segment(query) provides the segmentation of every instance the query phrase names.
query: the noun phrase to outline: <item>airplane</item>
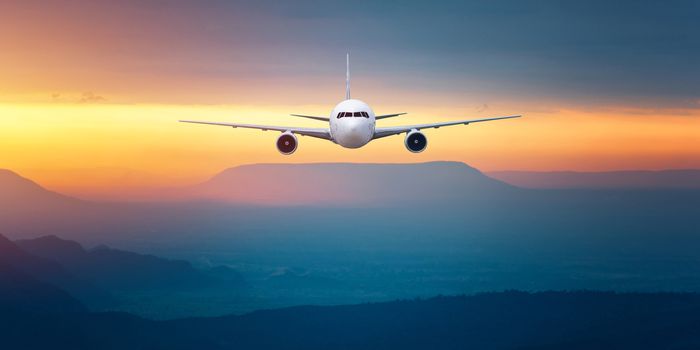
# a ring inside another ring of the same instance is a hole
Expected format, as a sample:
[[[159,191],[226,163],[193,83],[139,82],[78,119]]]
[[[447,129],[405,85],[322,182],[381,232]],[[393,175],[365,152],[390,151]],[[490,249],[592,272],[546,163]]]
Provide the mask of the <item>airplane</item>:
[[[343,147],[352,149],[359,148],[367,144],[372,140],[394,135],[406,133],[404,142],[405,146],[410,152],[417,153],[424,151],[427,146],[427,137],[419,130],[457,125],[467,125],[473,123],[515,118],[522,117],[519,115],[505,116],[480,119],[462,120],[392,127],[376,127],[377,120],[400,116],[407,113],[399,113],[376,115],[369,105],[360,100],[351,98],[350,89],[350,58],[348,53],[346,57],[346,93],[345,100],[337,104],[328,117],[296,114],[290,116],[306,118],[329,123],[329,128],[315,128],[259,125],[242,123],[213,122],[189,120],[181,120],[179,122],[254,129],[278,131],[282,133],[277,139],[276,144],[278,151],[284,155],[290,155],[297,150],[298,142],[296,135],[308,136],[331,141]]]

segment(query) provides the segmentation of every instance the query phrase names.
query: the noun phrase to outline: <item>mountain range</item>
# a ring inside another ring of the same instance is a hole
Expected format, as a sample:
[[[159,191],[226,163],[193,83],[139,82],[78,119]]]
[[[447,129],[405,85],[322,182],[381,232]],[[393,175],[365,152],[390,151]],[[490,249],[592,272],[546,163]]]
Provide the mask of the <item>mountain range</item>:
[[[493,179],[462,163],[436,162],[419,164],[378,165],[362,164],[260,165],[233,168],[202,184],[177,190],[185,197],[157,201],[112,203],[77,200],[49,192],[26,180],[18,182],[44,210],[40,214],[0,192],[0,230],[39,257],[56,262],[75,279],[85,281],[123,301],[125,290],[135,306],[128,311],[173,318],[185,314],[210,315],[308,303],[335,304],[516,288],[526,290],[573,289],[700,291],[698,220],[700,213],[700,190],[690,188],[600,189],[524,189]],[[212,279],[214,284],[230,282],[231,288],[210,288],[214,294],[187,293],[182,286],[207,286]],[[54,235],[91,247],[106,244],[113,248],[87,249],[50,237],[32,243],[21,240]],[[176,262],[157,262],[148,254],[199,262],[200,267]],[[313,197],[326,192],[339,200],[331,203]],[[259,192],[274,202],[255,202],[251,194]],[[251,289],[250,295],[239,295],[243,283]],[[54,247],[51,254],[42,251],[41,244]],[[161,290],[174,290],[166,299]]]
[[[51,192],[15,174],[4,172],[0,180],[0,231],[14,239],[53,234],[94,245],[104,243],[144,251],[147,247],[167,245],[214,251],[234,247],[240,253],[286,249],[298,250],[300,245],[330,252],[330,246],[335,248],[386,249],[398,246],[415,249],[452,249],[463,246],[478,247],[510,246],[514,254],[520,254],[519,241],[526,238],[532,242],[527,248],[541,253],[539,248],[562,252],[585,247],[598,250],[637,252],[670,249],[686,255],[696,223],[691,219],[697,212],[700,190],[691,188],[652,188],[560,189],[548,190],[520,188],[492,178],[465,164],[451,161],[413,164],[269,164],[243,166],[229,169],[200,184],[178,189],[158,201],[110,203],[82,201]],[[608,244],[611,239],[621,240],[629,237],[625,246]],[[362,218],[358,226],[343,224],[352,218]],[[91,252],[87,256],[110,255],[104,252]],[[656,232],[670,232],[663,238]],[[656,244],[663,239],[667,244]]]
[[[3,172],[0,177],[0,228],[16,241],[0,236],[0,335],[6,348],[43,349],[60,344],[66,348],[271,349],[383,348],[488,349],[692,349],[700,347],[700,295],[689,293],[542,292],[549,289],[673,290],[700,291],[697,239],[700,191],[689,187],[527,189],[496,180],[464,164],[439,162],[409,165],[326,164],[304,165],[258,165],[230,169],[201,184],[181,189],[160,201],[109,203],[80,200],[52,192],[13,173]],[[118,309],[162,317],[170,309],[199,310],[206,304],[216,315],[230,309],[231,296],[249,284],[253,293],[244,296],[245,302],[262,311],[215,317],[192,317],[158,321],[123,312],[93,312]],[[153,255],[154,246],[170,254],[205,260],[207,267]],[[134,308],[120,308],[126,297],[142,299]],[[472,291],[524,289],[537,292],[476,293]],[[466,293],[470,296],[414,298],[420,296]],[[327,306],[278,307],[313,303]],[[245,272],[246,281],[230,263]],[[82,237],[81,244],[65,238]]]
[[[448,201],[464,195],[493,194],[500,191],[507,191],[515,188],[574,189],[700,189],[700,170],[689,169],[684,170],[586,172],[556,171],[546,172],[524,171],[497,171],[484,173],[463,163],[453,162],[431,162],[427,163],[399,164],[324,163],[304,164],[255,164],[238,166],[224,170],[206,181],[195,185],[164,189],[153,188],[140,196],[134,195],[133,201],[216,201],[239,204],[256,204],[285,206],[298,205],[323,205],[345,203],[350,205],[386,203],[393,203],[403,200],[409,194],[422,198]],[[0,203],[10,209],[21,210],[38,214],[60,210],[83,209],[94,204],[51,191],[9,170],[0,169]]]
[[[453,162],[430,162],[406,164],[319,163],[305,164],[258,164],[244,165],[226,169],[199,184],[175,188],[152,188],[140,195],[135,194],[131,201],[214,201],[236,204],[288,206],[299,205],[337,205],[342,202],[351,205],[372,205],[401,202],[409,195],[427,199],[447,201],[466,195],[494,194],[516,188],[567,189],[700,189],[700,169],[646,171],[640,170],[595,172],[551,171],[547,172],[527,171],[496,171],[484,173],[463,163]],[[80,200],[48,190],[33,182],[9,170],[0,169],[0,205],[6,208],[39,214],[61,210],[67,211],[94,207],[94,202]],[[128,198],[118,197],[123,201],[130,201]]]
[[[107,348],[178,349],[291,349],[383,349],[390,348],[413,349],[459,349],[468,348],[491,349],[656,349],[660,348],[693,349],[700,346],[700,295],[691,293],[638,293],[582,292],[548,292],[528,293],[515,291],[459,296],[334,306],[301,306],[218,317],[177,319],[166,321],[154,321],[126,313],[112,312],[90,312],[76,299],[62,289],[50,283],[41,282],[29,274],[46,277],[35,269],[21,270],[30,266],[46,264],[44,260],[24,252],[16,245],[0,237],[0,330],[4,348],[45,349],[60,344],[62,348],[81,349]],[[51,253],[57,256],[66,254],[71,259],[77,254],[85,254],[72,242],[58,241],[55,237],[39,239],[42,248],[62,245],[65,250]]]

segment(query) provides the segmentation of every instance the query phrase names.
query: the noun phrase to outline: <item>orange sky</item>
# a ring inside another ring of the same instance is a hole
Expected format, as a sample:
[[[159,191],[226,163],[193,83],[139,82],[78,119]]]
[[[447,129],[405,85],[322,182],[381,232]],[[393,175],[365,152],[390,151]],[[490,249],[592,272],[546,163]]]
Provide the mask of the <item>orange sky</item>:
[[[374,141],[360,150],[348,150],[326,141],[301,137],[299,150],[293,156],[281,156],[273,145],[278,133],[177,123],[177,119],[232,120],[263,123],[317,126],[322,123],[285,116],[289,111],[325,115],[328,106],[219,106],[185,105],[42,104],[2,103],[0,107],[0,147],[3,151],[0,167],[12,169],[53,189],[77,192],[103,187],[162,186],[178,185],[201,181],[225,168],[241,164],[264,162],[419,162],[435,160],[463,161],[485,171],[514,169],[523,170],[588,170],[698,168],[700,164],[700,116],[681,113],[649,116],[642,112],[624,109],[592,111],[557,110],[523,110],[525,118],[426,131],[429,141],[428,149],[418,155],[404,150],[402,135]],[[477,113],[459,108],[434,108],[427,106],[403,117],[385,121],[381,124],[417,123],[466,117],[507,114],[510,110]],[[380,112],[403,111],[399,106],[382,106]]]

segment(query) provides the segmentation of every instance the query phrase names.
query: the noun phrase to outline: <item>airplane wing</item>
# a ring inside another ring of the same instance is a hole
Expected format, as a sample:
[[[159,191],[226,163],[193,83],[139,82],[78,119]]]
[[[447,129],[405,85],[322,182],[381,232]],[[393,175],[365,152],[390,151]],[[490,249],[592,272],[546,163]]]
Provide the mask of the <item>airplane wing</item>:
[[[382,115],[375,116],[376,121],[377,120],[394,117],[403,115],[408,114],[404,112],[402,113],[398,113]]]
[[[296,134],[318,138],[328,140],[332,140],[329,129],[325,128],[311,128],[295,127],[275,126],[271,126],[250,124],[234,123],[212,122],[201,121],[183,120],[179,121],[185,123],[203,124],[208,125],[225,126],[235,128],[244,128],[257,129],[265,131],[270,130],[284,132],[288,131]]]
[[[314,116],[307,115],[293,114],[289,114],[292,116],[306,118],[311,119],[328,122],[329,120],[330,119],[326,117]]]
[[[490,118],[466,120],[455,121],[435,123],[404,126],[392,127],[386,127],[376,128],[373,139],[399,134],[413,130],[417,130],[429,128],[438,128],[446,126],[461,125],[467,125],[471,123],[491,121],[496,120],[516,118],[521,117],[519,114],[514,116],[507,116]]]

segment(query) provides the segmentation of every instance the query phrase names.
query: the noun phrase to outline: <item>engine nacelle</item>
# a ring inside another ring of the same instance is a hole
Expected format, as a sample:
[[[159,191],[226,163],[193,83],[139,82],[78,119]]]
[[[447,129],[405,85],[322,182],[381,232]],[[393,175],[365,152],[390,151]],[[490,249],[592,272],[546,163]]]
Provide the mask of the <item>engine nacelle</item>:
[[[279,152],[285,155],[290,155],[296,151],[298,145],[298,141],[296,137],[293,133],[289,132],[284,132],[277,138],[276,146]]]
[[[405,140],[405,145],[408,150],[413,153],[419,153],[423,151],[427,146],[427,137],[418,130],[414,129],[407,133]]]

